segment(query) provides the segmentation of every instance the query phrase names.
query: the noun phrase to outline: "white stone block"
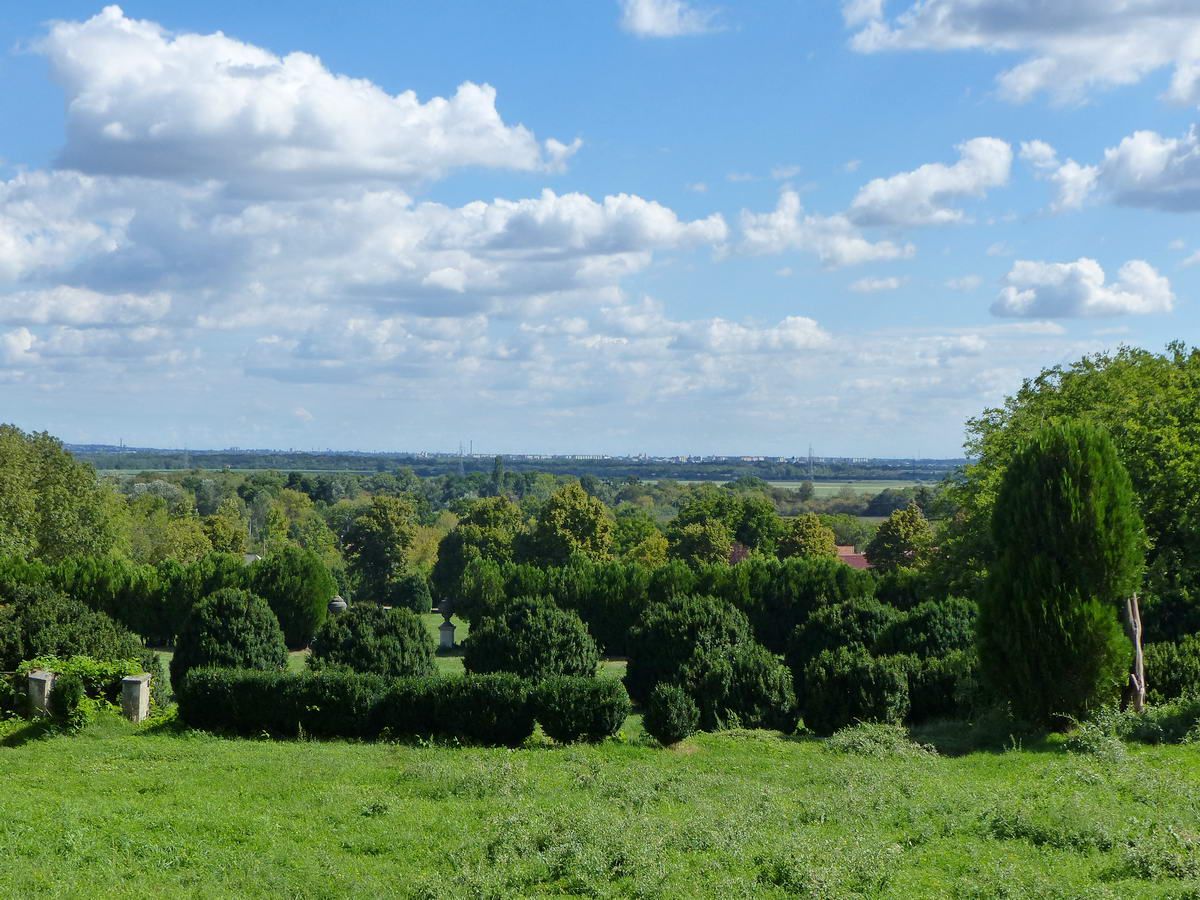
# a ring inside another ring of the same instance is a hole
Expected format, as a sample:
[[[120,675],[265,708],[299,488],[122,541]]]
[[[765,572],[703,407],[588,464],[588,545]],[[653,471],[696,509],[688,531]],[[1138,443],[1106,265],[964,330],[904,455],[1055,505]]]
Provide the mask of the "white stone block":
[[[122,679],[122,712],[124,717],[135,723],[143,722],[148,716],[150,701],[150,682],[152,677],[148,672],[137,675],[127,676]]]

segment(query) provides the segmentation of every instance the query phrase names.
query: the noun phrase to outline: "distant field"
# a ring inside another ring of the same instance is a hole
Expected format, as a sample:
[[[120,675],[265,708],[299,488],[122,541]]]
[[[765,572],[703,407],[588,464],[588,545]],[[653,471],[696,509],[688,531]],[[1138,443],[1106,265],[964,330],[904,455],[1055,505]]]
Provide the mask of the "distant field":
[[[896,489],[923,486],[930,486],[930,482],[906,480],[881,480],[813,481],[816,498],[826,498],[834,496],[844,489],[848,488],[858,495],[873,496],[887,489]],[[767,481],[773,487],[791,490],[798,490],[803,481]],[[680,480],[683,484],[724,483],[714,480]]]

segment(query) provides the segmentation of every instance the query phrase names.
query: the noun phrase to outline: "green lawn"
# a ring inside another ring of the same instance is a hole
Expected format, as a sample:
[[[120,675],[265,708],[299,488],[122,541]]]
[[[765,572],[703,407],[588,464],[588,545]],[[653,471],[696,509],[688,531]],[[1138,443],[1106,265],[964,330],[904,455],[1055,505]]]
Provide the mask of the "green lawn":
[[[637,741],[565,748],[544,743],[520,750],[230,739],[106,720],[83,735],[27,740],[19,731],[0,743],[5,790],[0,793],[0,897],[628,897],[1096,897],[1195,897],[1200,889],[1200,749],[1188,746],[1131,749],[1125,763],[1064,753],[1055,743],[955,757],[874,757],[833,754],[821,743],[754,731],[698,736],[669,752]]]

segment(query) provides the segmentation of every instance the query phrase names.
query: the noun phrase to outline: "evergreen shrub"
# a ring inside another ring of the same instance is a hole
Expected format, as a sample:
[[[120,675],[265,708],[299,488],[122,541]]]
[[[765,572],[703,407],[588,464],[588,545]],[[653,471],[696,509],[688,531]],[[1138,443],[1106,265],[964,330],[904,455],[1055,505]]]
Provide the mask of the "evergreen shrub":
[[[1176,642],[1159,642],[1146,645],[1144,649],[1144,657],[1148,698],[1151,703],[1162,703],[1186,696],[1200,696],[1200,635],[1186,635]]]
[[[614,735],[621,729],[632,708],[626,689],[619,680],[611,678],[557,676],[543,680],[534,691],[535,716],[547,735],[560,743],[572,743],[580,741],[597,742]]]
[[[389,605],[395,608],[401,608],[409,610],[418,615],[430,613],[433,604],[429,581],[425,575],[413,572],[402,575],[392,584],[389,593]]]
[[[808,664],[804,677],[806,691],[801,700],[805,724],[816,733],[826,735],[859,721],[900,725],[909,712],[910,700],[906,674],[900,662],[893,658],[874,658],[864,649],[841,646],[833,650],[824,650]]]
[[[374,604],[364,602],[355,604],[339,616],[329,617],[313,638],[309,666],[313,669],[343,666],[355,672],[376,674],[386,677],[400,677],[430,675],[434,673],[434,640],[418,617],[408,609],[385,609]]]
[[[699,729],[708,731],[731,727],[776,729],[791,733],[796,723],[796,699],[789,670],[770,652],[756,642],[746,642],[705,652],[697,651],[683,667],[677,681],[694,701],[699,711]]]
[[[696,732],[699,722],[699,712],[695,703],[683,688],[673,684],[663,682],[656,685],[651,692],[649,700],[643,719],[643,725],[646,731],[663,745],[668,746],[675,744]]]
[[[510,672],[527,678],[540,679],[556,675],[595,676],[599,660],[598,649],[579,616],[575,612],[559,609],[549,597],[531,595],[506,601],[476,621],[465,643],[463,662],[468,673]]]
[[[940,601],[928,600],[920,603],[885,628],[875,643],[874,650],[880,654],[911,654],[922,658],[943,657],[955,652],[966,650],[974,646],[978,607],[972,600],[950,597]]]
[[[52,656],[57,657],[87,656],[99,660],[125,660],[138,657],[142,646],[138,637],[105,614],[91,609],[81,602],[57,592],[47,585],[15,586],[10,605],[0,607],[0,671],[14,671],[22,661],[38,657]]]
[[[530,682],[512,673],[470,674],[459,677],[446,677],[439,679],[435,705],[438,719],[437,733],[470,743],[518,746],[532,735],[535,724]]]
[[[202,599],[190,613],[178,637],[170,668],[172,683],[178,685],[190,669],[196,667],[214,667],[241,668],[268,671],[285,669],[287,665],[287,650],[278,621],[265,600],[249,592],[235,589],[221,589]]]
[[[337,584],[324,563],[316,553],[288,545],[252,565],[248,574],[249,590],[266,600],[278,620],[288,648],[300,649],[308,646],[314,635],[328,616],[328,603],[337,592]]]
[[[625,683],[634,702],[646,702],[654,685],[663,681],[676,681],[682,669],[695,653],[707,654],[719,649],[750,640],[750,626],[745,614],[728,603],[710,596],[680,595],[647,607],[629,634],[629,653]]]
[[[797,695],[803,697],[807,690],[805,679],[809,664],[825,651],[856,647],[865,650],[872,648],[888,628],[901,618],[902,613],[891,607],[885,606],[872,597],[859,598],[819,608],[804,622],[793,631],[786,650],[786,661],[793,674]]]

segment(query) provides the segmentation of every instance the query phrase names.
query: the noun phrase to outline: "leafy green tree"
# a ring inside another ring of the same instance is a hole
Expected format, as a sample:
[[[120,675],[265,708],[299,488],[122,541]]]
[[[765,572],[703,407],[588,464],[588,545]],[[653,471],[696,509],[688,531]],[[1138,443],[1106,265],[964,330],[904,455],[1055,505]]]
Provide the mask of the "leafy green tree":
[[[408,498],[388,496],[374,496],[366,510],[353,521],[345,538],[351,572],[358,578],[362,597],[372,602],[381,603],[388,596],[391,584],[405,572],[407,565],[407,554],[415,535],[415,508]]]
[[[728,562],[732,546],[732,537],[726,525],[717,519],[712,521],[691,523],[680,526],[673,522],[668,531],[669,554],[671,558],[681,560],[695,567],[719,563]]]
[[[14,554],[53,561],[72,555],[103,555],[122,548],[125,524],[124,503],[111,487],[99,481],[93,468],[76,460],[58,440],[45,433],[26,433],[11,425],[0,425],[0,554]]]
[[[248,530],[237,502],[234,498],[228,498],[223,502],[215,513],[204,517],[202,521],[203,529],[214,551],[225,553],[245,553],[248,541]]]
[[[287,648],[277,619],[264,599],[246,591],[228,588],[212,593],[199,602],[190,613],[178,637],[170,666],[171,683],[179,685],[189,670],[202,666],[281,671],[287,667]]]
[[[1080,717],[1118,695],[1129,671],[1130,647],[1118,613],[1140,583],[1145,545],[1144,527],[1134,505],[1131,482],[1107,433],[1091,423],[1068,420],[1039,429],[1016,453],[1003,478],[993,510],[992,538],[996,553],[980,608],[979,645],[982,673],[1000,696],[1010,701],[1015,712],[1031,722],[1062,726],[1069,717]]]
[[[648,569],[658,568],[666,564],[669,556],[669,543],[666,537],[660,533],[655,533],[632,547],[624,554],[626,560],[632,563],[636,563]]]
[[[519,506],[504,497],[482,499],[472,503],[459,522],[439,543],[437,560],[430,576],[436,599],[440,602],[454,599],[461,586],[460,582],[469,565],[476,559],[500,564],[512,561],[514,553],[514,540],[524,529],[524,520]]]
[[[629,505],[616,509],[613,533],[613,549],[616,554],[624,556],[648,539],[662,534],[653,516],[644,510]]]
[[[310,667],[316,669],[332,666],[345,666],[356,672],[371,673],[387,677],[427,676],[435,674],[434,640],[417,616],[408,609],[387,609],[374,604],[355,604],[339,616],[331,617],[321,626],[313,640]]]
[[[611,557],[613,523],[610,514],[602,501],[587,494],[579,484],[571,483],[560,488],[543,504],[534,522],[529,541],[531,559],[545,565],[564,565],[577,553],[595,560],[603,560]]]
[[[928,563],[932,555],[933,543],[933,532],[917,503],[913,499],[905,509],[895,511],[881,524],[866,548],[865,555],[872,566],[883,574],[899,568],[919,568]]]
[[[801,557],[799,558],[836,557],[837,551],[833,530],[822,524],[820,520],[815,514],[807,513],[784,521],[781,536],[778,542],[777,554],[781,558]]]

